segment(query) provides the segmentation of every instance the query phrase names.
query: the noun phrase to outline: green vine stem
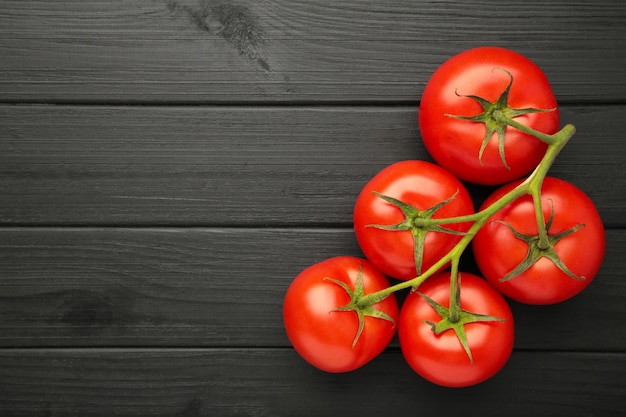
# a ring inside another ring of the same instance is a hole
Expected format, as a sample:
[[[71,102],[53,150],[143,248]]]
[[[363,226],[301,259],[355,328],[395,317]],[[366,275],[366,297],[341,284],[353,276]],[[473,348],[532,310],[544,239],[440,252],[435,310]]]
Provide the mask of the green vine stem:
[[[450,309],[449,307],[450,316],[449,318],[450,322],[455,323],[459,320],[459,316],[460,306],[455,304],[452,300],[456,298],[457,294],[459,291],[459,268],[460,256],[453,259],[451,263],[450,284],[450,293],[449,297],[450,301]]]
[[[514,128],[531,135],[549,145],[541,161],[534,170],[522,183],[489,206],[479,212],[469,215],[431,220],[434,225],[438,225],[467,222],[474,222],[468,231],[458,243],[442,258],[419,276],[364,296],[357,301],[358,306],[365,308],[383,300],[392,293],[408,288],[416,289],[427,279],[449,263],[458,271],[458,264],[461,256],[475,235],[491,217],[507,205],[523,195],[529,194],[533,197],[538,224],[545,225],[543,213],[541,206],[540,195],[543,181],[558,155],[575,133],[575,127],[571,124],[567,124],[559,131],[552,135],[544,134],[517,122],[503,114],[495,114],[496,118]],[[451,294],[455,293],[457,283],[456,274],[452,274],[451,285]],[[547,232],[544,227],[539,227],[540,233],[544,234],[547,243]],[[451,296],[451,304],[456,298]]]

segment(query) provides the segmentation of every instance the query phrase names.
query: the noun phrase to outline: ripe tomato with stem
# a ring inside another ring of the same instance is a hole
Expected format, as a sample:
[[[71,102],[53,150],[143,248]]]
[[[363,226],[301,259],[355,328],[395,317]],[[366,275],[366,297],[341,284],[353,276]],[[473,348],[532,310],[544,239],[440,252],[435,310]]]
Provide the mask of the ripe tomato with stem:
[[[362,297],[389,287],[389,279],[366,260],[350,256],[337,256],[317,263],[306,268],[293,280],[286,293],[283,305],[283,320],[285,329],[290,342],[303,359],[319,369],[332,373],[352,371],[369,362],[382,352],[395,334],[399,311],[395,293],[370,303],[361,303]]]
[[[600,215],[590,198],[581,189],[566,181],[553,177],[546,177],[543,181],[540,194],[535,198],[530,194],[518,198],[493,215],[486,224],[476,235],[472,243],[474,255],[479,269],[488,281],[503,294],[519,302],[530,304],[555,304],[566,300],[578,294],[591,283],[601,267],[606,245],[604,228]],[[496,190],[481,206],[485,208],[518,186],[522,181],[515,181]]]
[[[432,224],[434,219],[467,215],[474,213],[473,200],[463,184],[446,170],[430,162],[418,160],[406,160],[397,162],[386,167],[369,180],[357,197],[354,208],[353,221],[356,238],[366,258],[387,275],[400,280],[406,280],[416,277],[429,268],[451,249],[460,240],[471,224],[464,222],[443,226]]]
[[[451,272],[442,272],[431,277],[420,286],[417,291],[409,294],[402,305],[398,333],[401,349],[404,357],[413,370],[426,379],[436,384],[448,387],[464,387],[477,384],[494,376],[507,362],[512,352],[514,341],[514,325],[512,313],[504,297],[490,286],[484,279],[472,274],[459,272],[457,277],[451,277]],[[458,279],[458,285],[455,294],[450,294],[450,279]],[[456,300],[452,305],[451,298]]]
[[[546,151],[547,145],[532,135],[511,126],[503,119],[512,119],[530,128],[545,134],[554,134],[559,128],[559,113],[557,103],[547,78],[543,72],[534,62],[517,52],[503,48],[486,46],[467,50],[452,57],[441,65],[432,75],[424,90],[419,107],[418,120],[422,140],[432,157],[442,166],[464,181],[481,184],[502,184],[521,177],[533,169],[539,162]]]

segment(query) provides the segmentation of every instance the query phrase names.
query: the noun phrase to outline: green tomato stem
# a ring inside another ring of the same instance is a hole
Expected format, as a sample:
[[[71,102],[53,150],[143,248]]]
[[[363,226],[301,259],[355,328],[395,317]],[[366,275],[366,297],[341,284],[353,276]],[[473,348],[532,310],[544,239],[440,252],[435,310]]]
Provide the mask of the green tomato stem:
[[[492,216],[519,197],[529,194],[533,196],[537,220],[539,225],[545,225],[540,199],[541,186],[550,168],[561,151],[575,133],[575,127],[569,123],[553,135],[547,135],[526,127],[506,117],[506,122],[511,126],[537,137],[548,144],[548,148],[541,161],[530,175],[521,183],[489,206],[474,214],[449,218],[437,219],[432,219],[433,224],[444,224],[468,222],[474,222],[468,231],[454,247],[427,270],[420,275],[408,280],[367,295],[358,300],[358,305],[364,307],[375,304],[383,300],[392,293],[411,287],[416,289],[427,279],[449,263],[452,263],[450,310],[458,310],[459,305],[451,305],[459,302],[454,295],[458,284],[456,277],[461,256],[475,235],[487,222]],[[543,230],[547,237],[547,232],[544,227],[539,226],[539,231]]]
[[[539,240],[537,244],[540,249],[548,249],[550,246],[547,229],[545,226],[545,220],[542,207],[541,200],[541,196],[540,191],[533,189],[531,192],[535,212],[536,220],[538,228],[538,236]]]
[[[452,259],[451,265],[450,282],[450,298],[449,313],[450,313],[448,318],[451,323],[457,323],[460,318],[460,306],[455,300],[458,289],[459,281],[458,277],[459,269],[460,255],[459,257]]]
[[[554,139],[557,133],[553,135],[546,134],[531,128],[505,115],[502,111],[499,110],[494,112],[492,115],[495,120],[499,122],[504,123],[512,127],[536,138],[543,142],[548,144],[552,144],[559,139]]]

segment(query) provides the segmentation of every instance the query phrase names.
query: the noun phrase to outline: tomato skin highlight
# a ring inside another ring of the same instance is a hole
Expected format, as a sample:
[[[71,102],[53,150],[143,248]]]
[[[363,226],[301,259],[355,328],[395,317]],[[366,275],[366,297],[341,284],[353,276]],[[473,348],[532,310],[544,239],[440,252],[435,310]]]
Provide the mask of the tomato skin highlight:
[[[606,244],[604,227],[600,216],[593,202],[584,192],[569,182],[553,177],[546,177],[543,182],[541,193],[542,208],[546,223],[554,208],[554,219],[548,234],[557,234],[581,224],[585,226],[558,241],[554,246],[559,257],[574,274],[585,279],[578,280],[569,276],[558,268],[550,259],[542,258],[523,273],[504,282],[499,282],[524,259],[528,250],[528,244],[514,236],[507,226],[494,220],[505,222],[522,234],[537,235],[538,231],[532,199],[529,195],[519,198],[494,215],[477,234],[472,242],[475,258],[480,271],[493,286],[508,297],[519,302],[538,305],[555,304],[566,300],[579,293],[591,283],[601,266],[604,256]],[[482,207],[487,207],[521,182],[516,181],[500,188],[485,200]]]
[[[505,183],[525,175],[539,163],[547,148],[546,144],[531,136],[511,127],[506,127],[504,145],[505,159],[510,170],[504,164],[499,152],[497,135],[492,136],[480,161],[479,153],[486,131],[485,124],[457,119],[446,115],[465,116],[475,116],[484,110],[475,100],[458,95],[475,95],[495,103],[511,80],[507,72],[514,78],[508,97],[508,106],[514,108],[533,108],[553,111],[521,115],[513,119],[542,133],[553,134],[559,129],[559,115],[557,103],[548,80],[540,68],[530,60],[517,52],[497,47],[479,47],[462,52],[446,61],[433,73],[424,90],[419,108],[418,119],[421,137],[429,153],[438,163],[462,180],[478,184],[491,185]]]
[[[435,323],[442,319],[434,309],[416,292],[410,293],[403,303],[400,314],[398,333],[403,356],[412,369],[427,380],[441,386],[457,388],[478,384],[494,376],[507,362],[512,352],[514,343],[514,323],[512,313],[505,299],[483,279],[470,273],[461,273],[461,308],[467,311],[495,316],[505,320],[471,323],[464,325],[473,358],[473,364],[452,329],[436,335],[426,321]],[[450,272],[442,272],[427,279],[417,290],[445,307],[449,307],[450,285]]]
[[[292,282],[286,293],[283,306],[283,318],[285,330],[292,345],[301,357],[315,367],[323,371],[335,373],[352,371],[364,365],[380,354],[395,335],[399,312],[395,294],[392,294],[374,306],[392,318],[395,322],[371,317],[365,317],[364,328],[354,347],[352,345],[359,327],[357,315],[354,311],[333,311],[350,303],[350,298],[344,289],[326,278],[331,278],[346,283],[353,290],[361,267],[365,295],[387,288],[389,284],[388,278],[370,264],[367,260],[348,256],[336,256],[310,266],[301,272]]]
[[[414,254],[414,241],[410,231],[394,231],[384,230],[370,226],[375,224],[390,225],[402,222],[405,218],[401,210],[380,198],[375,192],[396,198],[421,210],[425,210],[448,199],[458,191],[458,195],[434,214],[433,218],[455,217],[474,213],[474,206],[470,195],[463,184],[444,169],[430,162],[417,160],[405,160],[389,165],[374,176],[364,187],[358,196],[354,206],[353,221],[356,238],[365,257],[387,276],[406,281],[417,276]],[[426,237],[422,266],[422,272],[434,264],[458,243],[462,236],[446,233],[430,231]],[[447,224],[446,228],[461,232],[467,231],[472,223]]]

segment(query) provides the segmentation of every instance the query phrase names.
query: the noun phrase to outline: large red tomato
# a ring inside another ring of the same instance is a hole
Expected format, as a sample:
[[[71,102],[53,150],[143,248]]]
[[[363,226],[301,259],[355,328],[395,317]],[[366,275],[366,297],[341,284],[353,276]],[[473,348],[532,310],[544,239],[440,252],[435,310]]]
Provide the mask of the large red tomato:
[[[291,284],[286,294],[283,309],[284,326],[288,337],[296,351],[310,364],[322,370],[330,372],[347,372],[361,367],[382,352],[389,343],[395,333],[398,316],[398,306],[394,293],[370,307],[376,311],[365,311],[362,330],[359,335],[360,319],[355,310],[339,310],[351,302],[351,296],[337,281],[347,285],[351,291],[363,291],[364,296],[379,291],[389,286],[389,280],[365,259],[346,256],[339,256],[322,261],[307,268],[298,275]],[[373,313],[385,315],[386,318],[375,317]]]
[[[546,177],[543,182],[541,193],[542,209],[548,229],[551,245],[542,251],[534,249],[536,256],[543,255],[530,267],[516,276],[508,277],[529,255],[529,251],[537,242],[538,229],[533,201],[530,195],[522,196],[495,214],[475,236],[472,243],[477,264],[487,280],[501,292],[516,301],[531,304],[551,304],[563,301],[577,294],[590,284],[600,268],[605,252],[605,235],[602,220],[592,201],[580,189],[565,181],[552,177]],[[499,188],[483,204],[481,209],[488,206],[518,185],[520,180]],[[556,257],[557,262],[549,257]],[[562,261],[562,268],[557,264]]]
[[[403,280],[411,279],[428,269],[449,251],[463,236],[444,231],[426,230],[420,222],[426,218],[446,218],[466,215],[474,213],[473,201],[463,184],[446,170],[430,162],[415,160],[407,160],[395,163],[385,168],[372,178],[364,187],[357,198],[354,209],[354,228],[357,240],[364,254],[376,267],[389,276]],[[415,252],[416,240],[423,239],[423,247],[421,271],[417,271]],[[472,223],[447,224],[444,229],[453,232],[466,232]],[[386,196],[400,201],[410,207],[403,208],[380,197]],[[389,230],[392,226],[401,224],[400,230]],[[406,211],[417,211],[407,216]],[[435,207],[434,213],[428,212]]]
[[[490,286],[484,279],[468,273],[461,273],[460,307],[467,312],[497,317],[502,321],[477,321],[463,325],[472,360],[462,345],[455,330],[450,329],[437,334],[433,331],[431,323],[438,323],[442,318],[432,306],[419,294],[420,292],[444,307],[449,307],[450,291],[450,272],[443,272],[428,279],[418,288],[418,292],[411,292],[405,300],[401,310],[398,334],[403,355],[412,369],[426,379],[436,384],[449,387],[463,387],[477,384],[495,375],[507,362],[512,352],[514,341],[514,325],[512,313],[504,297]]]
[[[463,52],[449,59],[434,72],[423,92],[419,109],[419,124],[422,139],[428,151],[437,162],[462,180],[482,184],[500,184],[522,177],[536,166],[545,152],[547,145],[537,139],[514,128],[487,122],[463,120],[452,116],[474,117],[484,113],[487,117],[493,109],[485,109],[479,100],[467,96],[477,96],[489,102],[499,104],[494,108],[506,112],[516,108],[521,115],[514,116],[514,120],[543,133],[552,134],[559,129],[559,114],[556,101],[546,76],[537,65],[522,55],[510,50],[494,47],[480,47]],[[523,113],[529,108],[554,111]],[[498,137],[500,127],[505,136],[503,140]]]

